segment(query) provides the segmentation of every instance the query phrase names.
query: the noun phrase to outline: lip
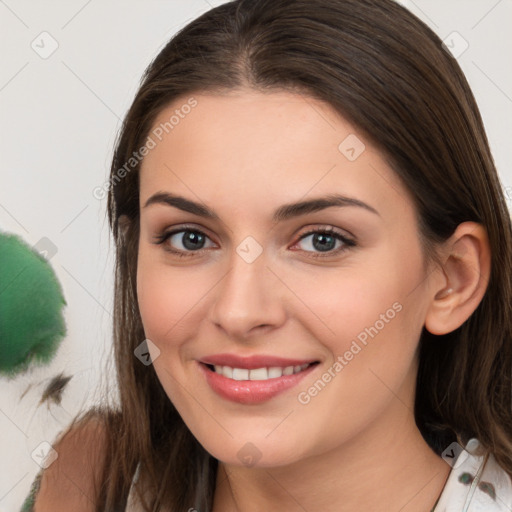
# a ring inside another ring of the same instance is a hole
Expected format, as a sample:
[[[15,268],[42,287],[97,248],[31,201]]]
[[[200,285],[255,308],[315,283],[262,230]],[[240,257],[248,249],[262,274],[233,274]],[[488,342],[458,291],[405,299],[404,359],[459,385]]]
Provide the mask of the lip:
[[[312,365],[298,373],[265,380],[241,380],[239,381],[228,378],[213,371],[203,362],[196,361],[200,371],[204,376],[211,389],[224,398],[242,404],[249,405],[262,403],[274,397],[295,386],[318,367],[320,363]]]
[[[223,354],[217,354],[205,357],[200,359],[199,362],[212,365],[229,366],[233,368],[250,369],[255,369],[265,367],[283,367],[301,365],[318,361],[314,359],[305,360],[297,359],[289,359],[276,356],[266,355],[263,354],[244,357],[238,356],[234,354],[225,353]]]

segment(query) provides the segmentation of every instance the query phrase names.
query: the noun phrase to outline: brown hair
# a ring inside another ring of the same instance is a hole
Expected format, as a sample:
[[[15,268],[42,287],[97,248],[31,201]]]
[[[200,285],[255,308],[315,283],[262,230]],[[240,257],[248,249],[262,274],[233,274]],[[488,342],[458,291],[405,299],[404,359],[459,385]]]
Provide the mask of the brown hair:
[[[406,9],[391,0],[238,0],[218,6],[194,20],[176,34],[149,66],[120,132],[113,157],[108,202],[108,215],[116,246],[114,313],[114,347],[119,395],[118,406],[91,410],[86,417],[98,414],[105,423],[109,439],[107,457],[97,503],[97,511],[122,511],[137,462],[149,496],[146,510],[211,510],[218,461],[205,451],[188,429],[162,388],[152,366],[144,366],[134,355],[134,349],[145,339],[136,294],[136,274],[139,228],[139,162],[121,176],[119,171],[145,143],[158,113],[171,102],[194,93],[231,91],[246,86],[258,91],[291,90],[326,102],[353,124],[379,149],[410,192],[418,214],[420,235],[429,261],[435,261],[435,245],[447,239],[462,221],[480,222],[487,230],[491,251],[491,277],[485,294],[477,309],[463,325],[447,335],[435,336],[424,329],[421,338],[415,409],[416,423],[427,442],[439,455],[454,439],[464,444],[472,437],[478,438],[486,450],[492,452],[503,468],[512,476],[512,280],[512,224],[476,102],[457,61],[443,48],[440,38]],[[119,219],[124,214],[133,221],[122,231]]]

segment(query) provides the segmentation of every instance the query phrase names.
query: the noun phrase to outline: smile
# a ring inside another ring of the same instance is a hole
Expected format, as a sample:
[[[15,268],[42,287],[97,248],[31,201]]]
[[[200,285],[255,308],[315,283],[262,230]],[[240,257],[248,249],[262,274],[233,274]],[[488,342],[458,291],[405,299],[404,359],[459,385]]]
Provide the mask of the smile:
[[[316,362],[284,367],[264,367],[250,369],[208,364],[201,362],[196,362],[197,366],[204,377],[209,388],[222,398],[234,402],[247,405],[254,405],[262,403],[298,385],[298,383],[320,366],[320,362]]]

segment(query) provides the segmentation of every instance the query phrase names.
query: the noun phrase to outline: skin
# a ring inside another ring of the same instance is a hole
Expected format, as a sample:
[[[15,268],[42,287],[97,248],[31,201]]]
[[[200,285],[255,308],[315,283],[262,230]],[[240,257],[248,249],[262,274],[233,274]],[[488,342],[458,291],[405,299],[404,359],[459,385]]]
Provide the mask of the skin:
[[[137,282],[139,307],[146,335],[160,351],[152,350],[155,370],[164,389],[195,437],[219,462],[213,512],[292,511],[430,511],[445,483],[451,468],[427,446],[415,424],[413,412],[418,342],[423,326],[435,334],[451,332],[473,313],[484,294],[489,274],[489,246],[484,228],[472,222],[462,223],[447,243],[439,249],[444,267],[428,268],[424,263],[413,202],[396,175],[366,137],[323,102],[284,90],[265,94],[243,88],[223,94],[194,94],[197,104],[143,159],[140,180],[140,231]],[[223,399],[210,388],[197,367],[198,358],[222,352],[249,355],[259,353],[321,361],[299,385],[259,405],[244,405]],[[374,325],[397,302],[402,309],[380,329],[325,387],[305,405],[298,400],[299,393],[308,390],[366,328]],[[353,197],[373,207],[379,214],[354,206],[332,207],[276,223],[271,218],[275,209],[284,204],[335,193]],[[143,205],[154,193],[166,191],[209,206],[221,220],[206,219],[165,204]],[[165,246],[186,252],[182,232],[157,245],[154,236],[184,226],[206,233],[203,249],[181,258],[165,250]],[[331,228],[357,243],[353,248],[337,241],[324,253],[313,245],[314,236],[300,237],[313,228]],[[352,162],[337,147],[349,134],[355,134],[365,145],[364,151]],[[254,238],[264,251],[250,264],[235,251],[248,235]],[[257,448],[260,457],[253,466],[245,465],[237,454],[250,442]],[[188,98],[179,98],[161,112],[154,126],[166,121]]]

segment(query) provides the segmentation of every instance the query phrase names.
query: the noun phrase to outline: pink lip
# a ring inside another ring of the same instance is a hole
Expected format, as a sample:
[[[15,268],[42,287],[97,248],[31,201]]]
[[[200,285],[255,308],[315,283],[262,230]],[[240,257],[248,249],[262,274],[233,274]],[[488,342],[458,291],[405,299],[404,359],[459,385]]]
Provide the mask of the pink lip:
[[[297,385],[305,376],[310,374],[320,364],[315,364],[296,374],[286,375],[279,377],[266,380],[243,380],[239,381],[228,378],[213,371],[205,364],[198,361],[198,367],[205,377],[207,382],[212,389],[223,398],[246,405],[262,403],[279,394]]]
[[[245,357],[241,357],[234,354],[224,353],[226,354],[217,354],[201,358],[200,362],[207,364],[225,366],[229,366],[233,368],[250,369],[255,369],[265,367],[283,367],[301,365],[317,361],[313,359],[308,360],[294,359],[288,359],[275,356],[265,355],[256,355]]]

